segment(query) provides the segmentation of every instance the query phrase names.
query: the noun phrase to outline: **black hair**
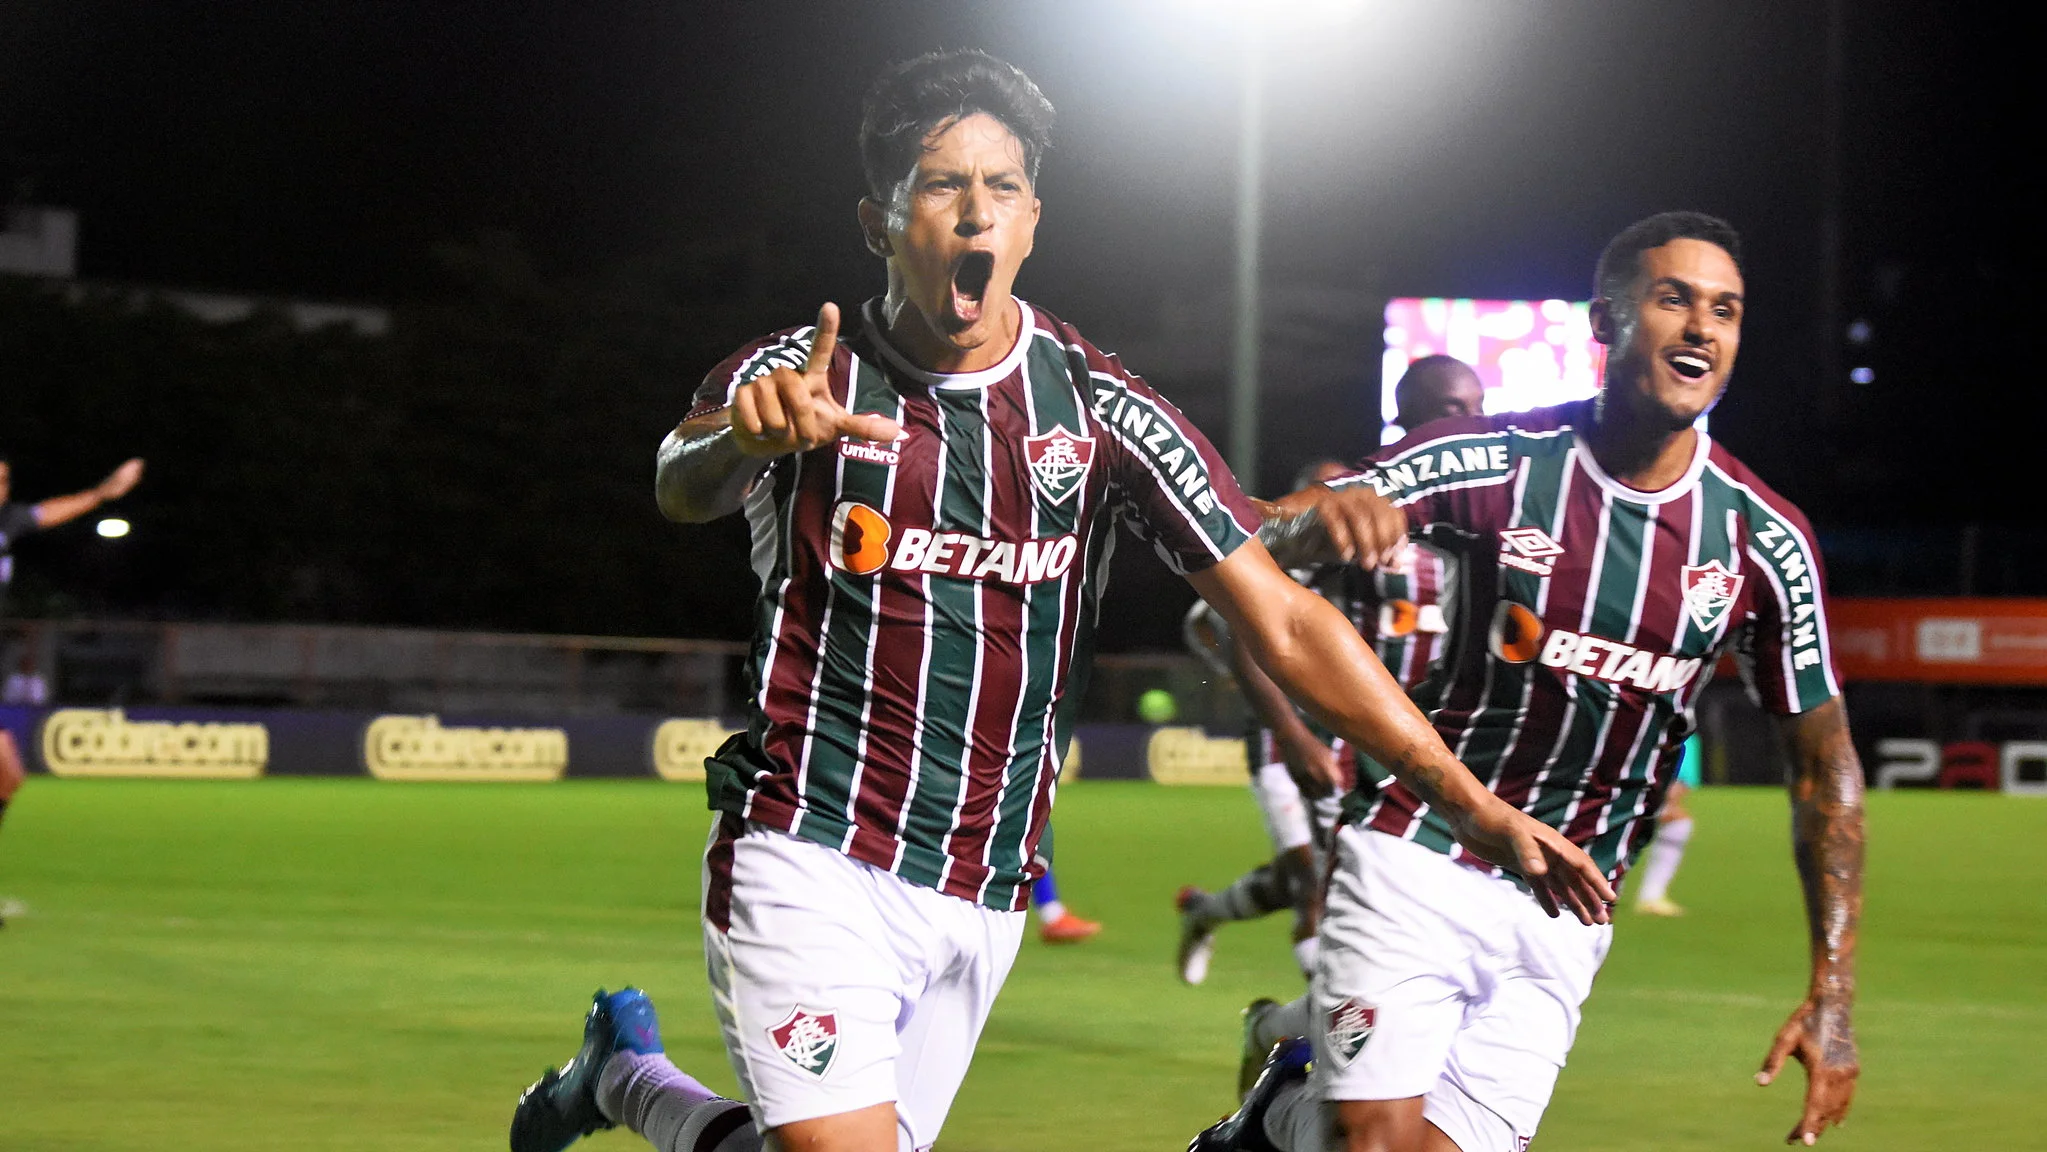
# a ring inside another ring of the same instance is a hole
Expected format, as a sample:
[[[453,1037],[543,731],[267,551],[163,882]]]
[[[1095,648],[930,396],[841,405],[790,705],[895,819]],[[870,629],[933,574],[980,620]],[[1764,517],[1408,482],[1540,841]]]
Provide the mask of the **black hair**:
[[[1467,363],[1453,356],[1445,354],[1433,354],[1415,359],[1408,365],[1395,385],[1394,390],[1397,411],[1405,414],[1414,386],[1424,377],[1440,371],[1460,370],[1476,378],[1476,371]]]
[[[1595,297],[1618,301],[1624,298],[1640,268],[1640,254],[1679,239],[1695,239],[1714,244],[1726,252],[1741,272],[1742,260],[1739,234],[1726,221],[1704,213],[1685,211],[1672,211],[1657,214],[1631,224],[1610,240],[1599,257],[1595,271],[1593,291]]]
[[[1050,134],[1055,115],[1054,108],[1030,77],[1014,66],[977,49],[931,53],[892,65],[879,77],[865,98],[858,145],[870,194],[883,204],[914,168],[927,136],[942,126],[979,112],[1000,121],[1020,142],[1029,179],[1035,186],[1040,158],[1050,146]]]

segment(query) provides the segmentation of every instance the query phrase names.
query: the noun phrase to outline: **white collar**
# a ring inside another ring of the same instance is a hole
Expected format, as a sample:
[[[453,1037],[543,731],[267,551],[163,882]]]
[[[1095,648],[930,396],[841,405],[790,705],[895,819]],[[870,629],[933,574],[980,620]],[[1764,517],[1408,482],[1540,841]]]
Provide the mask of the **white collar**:
[[[896,370],[926,386],[947,389],[976,389],[985,387],[1007,377],[1017,371],[1027,354],[1034,333],[1035,317],[1029,306],[1019,298],[1012,297],[1019,310],[1019,327],[1015,345],[1001,361],[990,367],[973,372],[952,374],[935,373],[914,365],[888,341],[881,311],[871,299],[865,307],[865,315],[871,335],[882,356]]]

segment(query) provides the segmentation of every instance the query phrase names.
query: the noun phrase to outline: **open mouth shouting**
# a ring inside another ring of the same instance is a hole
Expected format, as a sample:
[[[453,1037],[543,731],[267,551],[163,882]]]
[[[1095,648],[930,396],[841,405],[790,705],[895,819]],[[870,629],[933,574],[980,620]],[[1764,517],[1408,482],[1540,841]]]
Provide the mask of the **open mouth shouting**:
[[[959,331],[972,327],[980,321],[984,313],[987,291],[994,272],[994,256],[991,252],[975,250],[964,253],[954,260],[951,272],[948,310]]]

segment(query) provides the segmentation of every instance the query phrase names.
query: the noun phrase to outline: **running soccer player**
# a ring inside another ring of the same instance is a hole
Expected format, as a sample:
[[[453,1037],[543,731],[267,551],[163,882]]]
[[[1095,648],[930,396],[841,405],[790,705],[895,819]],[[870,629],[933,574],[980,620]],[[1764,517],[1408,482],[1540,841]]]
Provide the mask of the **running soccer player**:
[[[560,1148],[588,1131],[622,1122],[665,1152],[757,1149],[761,1132],[785,1149],[879,1152],[932,1147],[1018,946],[1035,858],[1085,676],[1115,522],[1126,522],[1218,608],[1279,681],[1337,732],[1392,766],[1476,855],[1518,868],[1549,906],[1603,924],[1612,892],[1582,849],[1489,793],[1456,761],[1339,614],[1284,576],[1255,537],[1259,516],[1204,437],[1150,387],[1053,315],[1010,294],[1039,218],[1036,178],[1053,110],[1020,70],[977,51],[928,55],[889,69],[869,94],[859,137],[869,191],[858,210],[866,245],[887,263],[887,293],[842,317],[830,303],[807,325],[750,344],[712,372],[659,454],[656,497],[670,518],[697,522],[745,510],[762,585],[753,643],[749,726],[709,760],[709,799],[720,815],[706,851],[702,913],[708,981],[746,1104],[717,1098],[663,1057],[652,1005],[638,990],[596,998],[577,1057],[526,1090],[511,1124],[515,1152]]]
[[[1859,1070],[1851,1020],[1863,866],[1862,771],[1850,740],[1829,641],[1819,553],[1805,518],[1694,424],[1720,398],[1735,362],[1744,307],[1737,235],[1723,221],[1675,212],[1632,224],[1609,243],[1595,271],[1594,331],[1611,352],[1599,398],[1544,410],[1431,425],[1379,454],[1357,478],[1290,496],[1282,507],[1313,509],[1272,534],[1328,537],[1368,551],[1411,530],[1459,554],[1466,573],[1448,670],[1419,693],[1440,735],[1500,796],[1581,844],[1616,882],[1651,832],[1706,676],[1730,646],[1792,749],[1795,854],[1808,908],[1812,954],[1811,989],[1772,1043],[1757,1080],[1767,1085],[1791,1056],[1809,1073],[1803,1112],[1789,1139],[1809,1143],[1848,1112]],[[1519,887],[1454,844],[1430,803],[1365,759],[1339,835],[1314,987],[1303,1009],[1312,1041],[1279,1043],[1238,1113],[1194,1139],[1191,1149],[1322,1152],[1335,1131],[1350,1152],[1517,1152],[1533,1138],[1610,938],[1610,928],[1558,930]]]
[[[1214,894],[1187,885],[1175,896],[1182,923],[1175,965],[1184,983],[1203,983],[1213,954],[1215,930],[1223,923],[1259,918],[1286,907],[1294,908],[1293,955],[1304,976],[1312,977],[1317,950],[1325,857],[1339,817],[1340,797],[1354,782],[1345,748],[1290,702],[1256,665],[1227,642],[1226,629],[1212,629],[1256,720],[1246,745],[1252,750],[1253,789],[1275,849],[1275,857]],[[1431,548],[1403,549],[1397,561],[1368,572],[1348,563],[1293,570],[1289,574],[1345,612],[1404,689],[1413,691],[1436,667],[1448,627],[1442,606],[1449,573],[1443,557]],[[1407,432],[1437,420],[1480,415],[1483,385],[1472,367],[1446,354],[1414,360],[1395,384],[1396,424]],[[1336,461],[1316,461],[1296,477],[1297,489],[1324,482],[1349,471]],[[1262,1012],[1270,1002],[1260,1000],[1249,1011]]]
[[[76,493],[52,497],[30,505],[11,500],[11,462],[0,456],[0,621],[5,619],[6,602],[13,576],[12,545],[21,537],[75,520],[130,492],[141,479],[145,462],[138,458],[125,461],[96,486]],[[26,779],[26,771],[12,734],[0,728],[0,820],[4,820],[8,806]]]

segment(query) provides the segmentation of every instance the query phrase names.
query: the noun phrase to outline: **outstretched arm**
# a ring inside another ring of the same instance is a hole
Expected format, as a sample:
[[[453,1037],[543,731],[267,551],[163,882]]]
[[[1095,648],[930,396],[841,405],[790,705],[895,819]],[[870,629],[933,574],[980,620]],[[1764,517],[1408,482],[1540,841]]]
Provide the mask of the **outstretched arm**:
[[[1479,856],[1518,872],[1550,915],[1569,908],[1584,924],[1607,923],[1614,893],[1591,859],[1554,829],[1531,818],[1489,792],[1449,752],[1433,728],[1400,689],[1342,613],[1280,571],[1263,545],[1252,539],[1217,565],[1188,577],[1198,592],[1227,619],[1234,635],[1286,694],[1387,768],[1423,800],[1448,818],[1460,843]]]
[[[1264,726],[1271,730],[1291,777],[1305,795],[1323,797],[1343,788],[1342,769],[1334,752],[1310,731],[1286,695],[1232,637],[1222,640],[1235,677],[1245,699]]]
[[[811,348],[801,371],[779,366],[738,386],[729,407],[684,422],[664,439],[657,457],[656,498],[662,513],[672,520],[697,524],[738,511],[747,490],[769,460],[779,456],[808,451],[846,435],[888,443],[900,435],[899,425],[884,416],[849,414],[832,393],[828,373],[836,346],[840,311],[829,302],[821,308]]]
[[[1865,845],[1862,769],[1851,740],[1842,701],[1837,697],[1818,707],[1781,722],[1796,770],[1791,789],[1794,853],[1805,899],[1811,947],[1812,976],[1808,996],[1779,1031],[1757,1077],[1759,1084],[1770,1084],[1790,1056],[1807,1068],[1808,1080],[1803,1114],[1786,1141],[1811,1145],[1828,1125],[1840,1125],[1850,1109],[1860,1069],[1852,1025],[1856,946],[1862,900]]]
[[[38,528],[51,528],[79,518],[128,493],[139,483],[144,469],[144,460],[133,458],[122,464],[94,487],[72,494],[50,498],[33,505]]]

